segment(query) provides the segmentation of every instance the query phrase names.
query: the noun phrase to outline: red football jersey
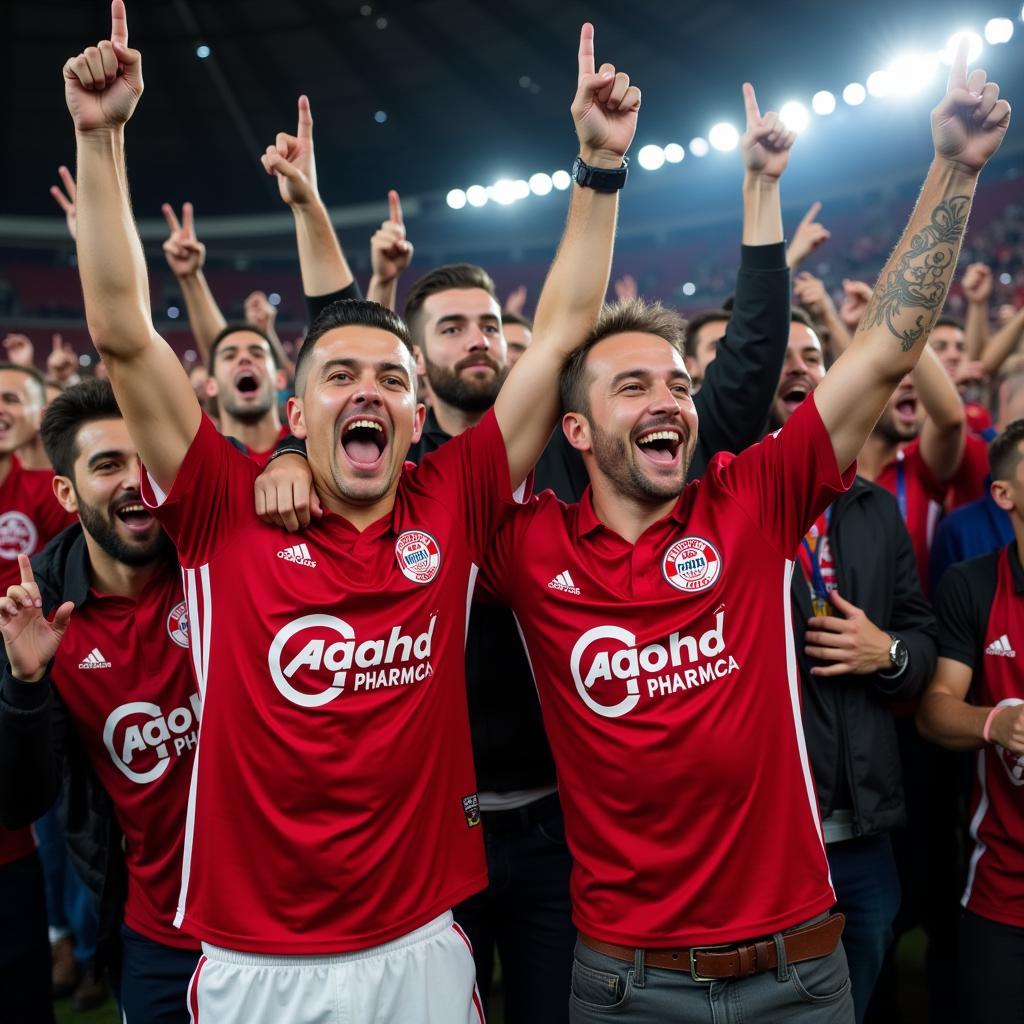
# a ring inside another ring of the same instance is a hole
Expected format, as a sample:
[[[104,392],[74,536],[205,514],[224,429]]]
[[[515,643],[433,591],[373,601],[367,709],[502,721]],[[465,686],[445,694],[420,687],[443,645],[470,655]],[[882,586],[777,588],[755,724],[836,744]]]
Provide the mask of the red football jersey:
[[[47,469],[31,470],[24,468],[17,456],[12,456],[12,465],[7,477],[0,486],[0,593],[6,594],[7,588],[21,580],[17,560],[19,554],[32,556],[42,549],[51,538],[68,526],[77,521],[75,516],[65,511],[58,502],[52,490],[53,472]]]
[[[345,518],[328,512],[299,537],[262,523],[254,512],[253,483],[260,470],[203,421],[168,496],[156,495],[148,479],[143,492],[176,543],[185,574],[193,660],[203,700],[203,717],[188,819],[179,918],[192,935],[227,948],[274,954],[329,954],[371,947],[414,930],[487,884],[469,735],[463,661],[469,599],[479,560],[507,502],[512,503],[506,451],[493,413],[479,424],[403,472],[393,512],[359,533]]]
[[[179,569],[173,565],[150,580],[138,600],[90,592],[87,600],[75,611],[52,666],[52,680],[69,711],[78,734],[98,778],[110,796],[125,839],[128,886],[125,914],[126,925],[155,942],[182,948],[198,948],[198,941],[173,926],[179,890],[186,811],[201,708],[188,648],[188,624]]]
[[[575,924],[582,932],[608,942],[644,947],[719,944],[761,936],[806,920],[834,904],[803,730],[791,618],[790,582],[800,541],[825,507],[854,480],[855,467],[842,475],[812,397],[802,404],[783,429],[737,456],[718,454],[701,480],[687,485],[671,514],[648,528],[634,546],[599,522],[588,489],[580,505],[564,505],[548,491],[506,520],[493,545],[486,586],[509,602],[517,616],[538,686],[544,721],[555,759],[570,851],[574,859],[571,889]]]

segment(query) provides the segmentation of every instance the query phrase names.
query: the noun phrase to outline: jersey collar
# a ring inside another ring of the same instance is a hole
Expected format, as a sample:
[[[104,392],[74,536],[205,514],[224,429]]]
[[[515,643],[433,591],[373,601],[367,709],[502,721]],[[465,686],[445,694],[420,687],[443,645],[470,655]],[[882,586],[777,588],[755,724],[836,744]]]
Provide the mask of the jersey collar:
[[[1009,543],[1007,549],[1008,559],[1015,591],[1019,595],[1024,595],[1024,568],[1022,568],[1017,551],[1016,538]]]
[[[577,521],[577,532],[579,537],[585,537],[599,528],[605,528],[594,510],[592,496],[592,487],[588,483],[580,500]],[[669,514],[660,521],[664,522],[670,520],[681,526],[685,525],[688,517],[683,509],[684,501],[693,488],[688,484],[684,488]]]

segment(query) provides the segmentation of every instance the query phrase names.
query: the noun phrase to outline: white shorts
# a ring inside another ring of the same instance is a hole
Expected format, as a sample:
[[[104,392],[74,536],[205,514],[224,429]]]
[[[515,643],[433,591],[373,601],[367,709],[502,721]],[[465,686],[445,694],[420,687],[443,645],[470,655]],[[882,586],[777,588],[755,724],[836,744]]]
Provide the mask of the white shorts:
[[[188,992],[188,1007],[192,1024],[484,1024],[484,1012],[475,981],[475,966],[469,941],[448,911],[426,925],[390,943],[352,953],[329,956],[276,956],[241,953],[205,944]]]

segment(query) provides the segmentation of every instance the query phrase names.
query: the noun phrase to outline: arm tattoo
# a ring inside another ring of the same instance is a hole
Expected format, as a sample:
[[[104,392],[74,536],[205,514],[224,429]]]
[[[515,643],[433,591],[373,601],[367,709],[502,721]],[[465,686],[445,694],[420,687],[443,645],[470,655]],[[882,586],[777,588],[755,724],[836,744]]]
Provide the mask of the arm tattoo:
[[[862,321],[862,328],[874,327],[884,323],[901,344],[902,351],[907,352],[930,330],[944,303],[964,231],[971,202],[971,196],[961,195],[942,202],[932,211],[930,223],[912,237],[908,249],[892,259],[875,288]],[[912,323],[907,324],[907,317],[913,317]]]

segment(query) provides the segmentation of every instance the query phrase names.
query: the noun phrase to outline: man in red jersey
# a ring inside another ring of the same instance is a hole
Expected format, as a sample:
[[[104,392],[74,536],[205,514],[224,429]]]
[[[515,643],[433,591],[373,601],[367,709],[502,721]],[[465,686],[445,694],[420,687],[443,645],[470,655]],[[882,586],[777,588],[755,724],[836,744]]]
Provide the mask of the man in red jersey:
[[[958,971],[960,1020],[971,1024],[1024,1019],[1024,974],[1020,970],[1024,952],[1024,824],[1020,800],[1024,774],[1024,684],[1019,660],[1024,654],[1024,420],[1012,421],[990,446],[991,497],[1010,518],[1015,538],[999,550],[952,566],[943,577],[935,598],[940,629],[937,669],[918,711],[918,726],[925,737],[954,751],[977,751],[976,782],[971,807],[970,832],[974,844],[963,894]]]
[[[203,719],[187,821],[178,921],[205,943],[189,996],[193,1014],[226,1023],[318,1021],[344,1013],[364,1021],[473,1021],[481,1018],[469,945],[453,926],[449,907],[486,884],[467,720],[463,658],[469,592],[482,554],[558,420],[557,370],[591,328],[606,290],[624,155],[635,130],[640,92],[610,64],[594,71],[592,26],[581,32],[578,87],[572,110],[581,146],[567,227],[538,308],[535,339],[485,419],[410,469],[402,465],[425,415],[415,398],[415,364],[406,327],[391,311],[372,303],[340,302],[328,308],[312,326],[297,360],[296,397],[288,404],[291,430],[305,441],[324,515],[296,545],[283,530],[261,523],[251,505],[257,467],[219,436],[201,413],[186,374],[151,322],[143,252],[132,225],[124,172],[123,129],[142,93],[141,54],[128,48],[124,3],[113,0],[111,37],[66,63],[63,76],[78,143],[78,250],[88,324],[146,468],[142,491],[176,543],[185,576],[192,656],[203,702]]]
[[[45,381],[36,369],[12,364],[0,364],[0,594],[19,579],[17,558],[21,554],[33,556],[54,536],[74,520],[56,501],[52,488],[53,473],[48,469],[29,470],[24,467],[15,452],[38,434],[42,412],[46,404]]]
[[[967,77],[963,46],[953,66],[948,92],[932,115],[935,155],[911,222],[884,270],[852,344],[781,430],[737,456],[717,455],[700,481],[683,486],[698,431],[677,316],[632,302],[610,308],[562,372],[563,430],[584,458],[592,484],[579,505],[562,505],[547,492],[508,516],[491,547],[488,581],[517,614],[537,683],[556,764],[573,867],[573,916],[579,930],[571,1007],[574,1021],[629,1021],[852,1021],[849,979],[829,875],[802,727],[789,591],[798,545],[818,516],[853,481],[855,459],[892,392],[917,361],[949,287],[979,172],[1005,135],[1010,109],[979,69]]]
[[[98,898],[100,925],[96,969],[111,971],[126,1021],[179,1024],[187,1022],[186,991],[199,956],[199,941],[172,926],[178,894],[186,809],[201,707],[190,665],[187,620],[176,553],[163,530],[141,502],[139,459],[107,381],[88,381],[69,389],[52,403],[42,424],[44,444],[55,471],[54,489],[62,506],[81,521],[54,539],[34,561],[34,570],[22,555],[20,580],[0,601],[0,622],[8,656],[0,677],[0,818],[6,825],[33,821],[52,805],[63,780],[67,797],[69,842],[81,872]]]

